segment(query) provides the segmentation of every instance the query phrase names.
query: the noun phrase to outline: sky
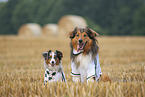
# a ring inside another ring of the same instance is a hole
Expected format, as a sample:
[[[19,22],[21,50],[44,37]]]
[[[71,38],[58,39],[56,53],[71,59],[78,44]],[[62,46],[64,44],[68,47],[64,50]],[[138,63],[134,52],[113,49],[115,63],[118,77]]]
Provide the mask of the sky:
[[[0,2],[5,2],[9,0],[7,0],[0,0]]]

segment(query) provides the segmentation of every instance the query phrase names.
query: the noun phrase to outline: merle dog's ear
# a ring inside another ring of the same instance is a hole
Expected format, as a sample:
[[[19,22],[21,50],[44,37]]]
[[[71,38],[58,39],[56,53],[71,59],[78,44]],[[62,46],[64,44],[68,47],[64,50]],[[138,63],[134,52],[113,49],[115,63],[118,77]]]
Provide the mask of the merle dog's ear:
[[[48,52],[43,52],[45,53],[42,53],[43,58],[46,60],[47,58]]]
[[[57,50],[55,51],[57,56],[59,59],[60,61],[62,59],[63,55],[63,53]]]
[[[89,33],[90,32],[93,36],[94,37],[99,36],[99,34],[90,28],[88,27],[86,27]]]
[[[69,33],[71,39],[75,37],[75,35],[77,32],[78,27],[77,26],[74,30]]]
[[[47,52],[42,53],[42,55],[44,58],[46,60],[50,54],[51,50],[50,50]]]
[[[48,56],[49,56],[52,50],[49,50],[48,52]]]

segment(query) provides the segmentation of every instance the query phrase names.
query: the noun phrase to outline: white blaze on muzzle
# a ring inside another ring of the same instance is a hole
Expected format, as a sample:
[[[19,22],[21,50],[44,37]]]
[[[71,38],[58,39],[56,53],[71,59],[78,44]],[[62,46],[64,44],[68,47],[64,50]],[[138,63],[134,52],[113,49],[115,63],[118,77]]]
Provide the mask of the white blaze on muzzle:
[[[56,64],[55,55],[57,55],[53,52],[52,51],[50,55],[52,56],[50,62],[51,66],[54,66]]]

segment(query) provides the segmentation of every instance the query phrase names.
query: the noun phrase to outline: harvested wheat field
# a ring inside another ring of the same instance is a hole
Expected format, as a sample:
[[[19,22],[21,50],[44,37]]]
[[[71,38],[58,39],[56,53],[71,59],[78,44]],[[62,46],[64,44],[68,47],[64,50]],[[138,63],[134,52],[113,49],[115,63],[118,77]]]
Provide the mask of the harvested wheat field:
[[[99,81],[101,82],[87,83],[72,83],[71,78],[70,71],[71,73],[70,58],[70,49],[69,44],[70,40],[68,38],[64,39],[51,38],[43,37],[30,37],[26,38],[15,36],[0,36],[0,97],[145,97],[145,37],[102,37],[104,36],[98,38],[100,49],[99,54],[100,52],[100,60],[102,72],[107,74],[111,78],[111,82],[105,82]],[[47,83],[45,87],[43,84],[44,76],[43,60],[42,53],[50,49],[55,50],[57,49],[63,52],[64,58],[63,56],[62,63],[67,82],[68,83],[62,82]]]

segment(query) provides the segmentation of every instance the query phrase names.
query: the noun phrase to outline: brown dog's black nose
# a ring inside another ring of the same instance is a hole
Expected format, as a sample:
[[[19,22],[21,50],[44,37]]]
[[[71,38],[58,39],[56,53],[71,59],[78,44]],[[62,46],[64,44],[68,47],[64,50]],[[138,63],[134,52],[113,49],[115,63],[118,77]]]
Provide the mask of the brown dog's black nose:
[[[79,39],[79,43],[82,43],[84,41],[81,39]]]

